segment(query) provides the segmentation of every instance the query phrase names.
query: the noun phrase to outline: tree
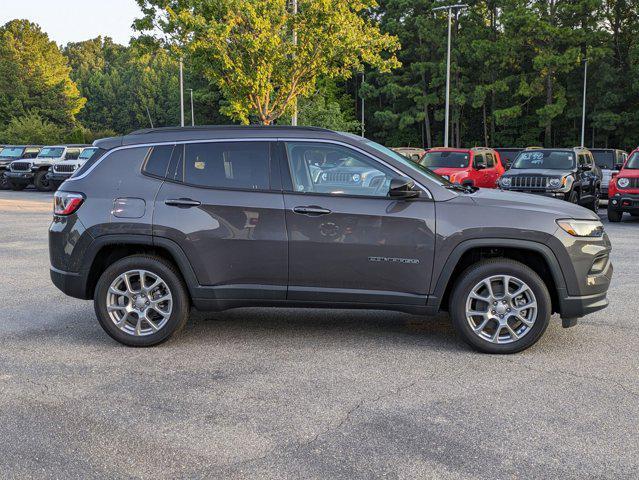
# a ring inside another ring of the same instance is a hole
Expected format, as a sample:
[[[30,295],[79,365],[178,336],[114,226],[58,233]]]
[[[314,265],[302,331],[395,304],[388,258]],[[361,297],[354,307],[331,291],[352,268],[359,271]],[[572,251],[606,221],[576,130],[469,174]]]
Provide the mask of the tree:
[[[178,37],[192,55],[197,66],[206,78],[217,84],[228,103],[222,111],[230,117],[243,123],[248,123],[252,117],[264,124],[271,124],[287,112],[296,98],[310,95],[314,91],[317,78],[348,79],[366,64],[385,72],[400,65],[394,53],[399,47],[396,38],[380,32],[375,22],[363,15],[366,10],[375,6],[374,0],[299,0],[298,14],[291,13],[287,0],[137,0],[146,16],[135,25],[144,32],[157,27],[169,36]],[[291,40],[295,30],[297,37],[297,45]]]
[[[0,28],[0,127],[11,118],[25,115],[30,112],[61,126],[69,127],[74,123],[76,115],[87,101],[80,94],[75,84],[70,77],[70,69],[65,58],[58,48],[38,26],[26,20],[12,20]]]
[[[1,132],[0,137],[1,141],[8,144],[55,144],[61,142],[63,135],[63,129],[56,125],[48,121],[41,118],[38,114],[33,113],[29,113],[23,116],[12,118],[5,129]]]

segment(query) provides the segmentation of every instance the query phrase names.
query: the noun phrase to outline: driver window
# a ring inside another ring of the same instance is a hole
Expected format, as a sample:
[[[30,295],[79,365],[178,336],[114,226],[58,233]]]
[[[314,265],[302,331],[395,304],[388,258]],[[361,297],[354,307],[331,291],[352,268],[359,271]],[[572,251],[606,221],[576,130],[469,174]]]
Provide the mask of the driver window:
[[[346,147],[331,144],[321,143],[291,142],[286,144],[289,166],[294,190],[298,192],[343,195],[373,196],[386,197],[390,186],[390,181],[394,176],[391,171],[369,157]]]
[[[480,166],[486,166],[486,162],[484,157],[483,154],[477,153],[475,153],[473,163],[473,165],[475,169],[480,168]]]

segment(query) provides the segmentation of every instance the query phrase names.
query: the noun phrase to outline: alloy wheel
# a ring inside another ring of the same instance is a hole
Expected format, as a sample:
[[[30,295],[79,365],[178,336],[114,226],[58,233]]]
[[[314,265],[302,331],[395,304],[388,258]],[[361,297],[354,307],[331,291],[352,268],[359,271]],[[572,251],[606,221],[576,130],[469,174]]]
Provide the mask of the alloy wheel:
[[[146,336],[156,333],[164,327],[170,318],[173,307],[172,294],[166,282],[158,275],[146,270],[130,270],[118,276],[111,284],[107,292],[106,301],[106,307],[110,320],[122,331],[133,336]]]
[[[536,298],[530,287],[523,281],[516,277],[508,275],[498,275],[486,278],[475,285],[467,297],[465,313],[466,319],[474,334],[486,341],[497,344],[505,344],[514,342],[519,340],[530,332],[537,318],[538,311]]]

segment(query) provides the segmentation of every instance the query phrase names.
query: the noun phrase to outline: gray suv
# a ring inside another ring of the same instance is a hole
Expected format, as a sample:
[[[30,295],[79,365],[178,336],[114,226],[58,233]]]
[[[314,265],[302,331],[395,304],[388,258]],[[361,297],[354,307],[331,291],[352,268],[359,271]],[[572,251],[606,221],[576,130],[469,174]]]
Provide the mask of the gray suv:
[[[597,215],[584,208],[549,198],[455,185],[385,147],[354,135],[313,128],[271,127],[202,127],[146,130],[94,142],[98,150],[55,194],[53,221],[49,232],[52,281],[66,294],[83,299],[93,299],[97,318],[108,335],[129,346],[151,346],[165,341],[186,323],[191,306],[203,311],[253,306],[389,309],[427,316],[447,309],[458,334],[475,349],[493,353],[513,353],[529,347],[542,336],[554,311],[560,315],[564,327],[573,326],[579,317],[607,307],[606,295],[612,274],[610,242]]]

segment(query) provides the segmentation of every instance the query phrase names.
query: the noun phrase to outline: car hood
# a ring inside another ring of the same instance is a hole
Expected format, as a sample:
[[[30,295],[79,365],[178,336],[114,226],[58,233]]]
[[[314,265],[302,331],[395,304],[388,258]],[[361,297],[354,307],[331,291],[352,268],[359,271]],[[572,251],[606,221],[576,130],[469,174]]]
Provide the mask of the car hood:
[[[544,169],[512,169],[505,172],[503,176],[505,177],[526,176],[536,176],[557,177],[561,177],[572,174],[574,172],[570,170]]]
[[[590,219],[595,220],[599,220],[599,216],[593,212],[583,207],[570,203],[566,201],[540,195],[529,194],[517,192],[510,192],[501,190],[480,188],[470,196],[476,204],[481,207],[498,207],[516,210],[543,212],[553,215],[557,218]]]
[[[618,173],[617,178],[625,177],[626,178],[639,178],[639,169],[623,169]]]

